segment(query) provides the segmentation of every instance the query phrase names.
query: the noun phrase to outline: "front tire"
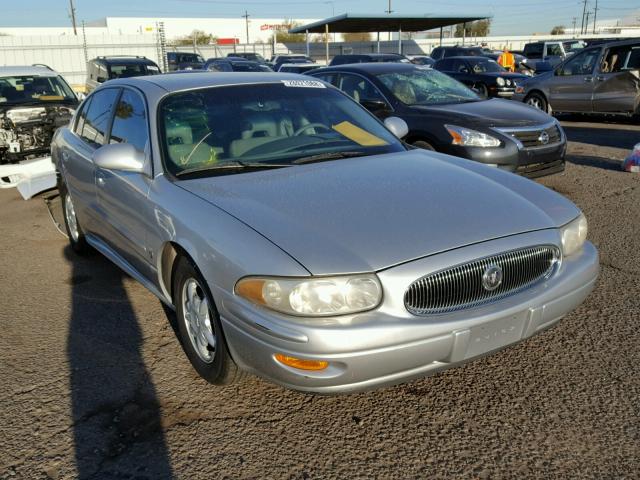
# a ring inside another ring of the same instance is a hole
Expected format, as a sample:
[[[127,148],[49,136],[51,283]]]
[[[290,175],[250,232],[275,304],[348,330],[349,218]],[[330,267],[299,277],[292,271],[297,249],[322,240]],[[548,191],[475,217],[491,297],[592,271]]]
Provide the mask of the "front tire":
[[[76,214],[75,207],[71,196],[64,182],[61,182],[59,186],[59,192],[61,199],[65,228],[70,245],[73,251],[82,255],[88,253],[90,248],[86,241],[86,238]]]
[[[488,89],[486,85],[482,83],[478,83],[480,84],[476,84],[474,88],[477,90],[479,96],[480,96],[485,99],[489,99],[489,94]]]
[[[536,93],[538,92],[533,92],[525,98],[524,102],[529,105],[540,110],[544,111],[545,113],[549,113],[549,107],[548,103],[542,94]]]
[[[180,340],[184,350],[193,367],[201,377],[210,383],[220,385],[229,384],[239,379],[243,373],[237,366],[230,355],[225,341],[219,316],[207,285],[202,276],[190,260],[184,256],[177,258],[173,278],[174,305],[176,310]]]

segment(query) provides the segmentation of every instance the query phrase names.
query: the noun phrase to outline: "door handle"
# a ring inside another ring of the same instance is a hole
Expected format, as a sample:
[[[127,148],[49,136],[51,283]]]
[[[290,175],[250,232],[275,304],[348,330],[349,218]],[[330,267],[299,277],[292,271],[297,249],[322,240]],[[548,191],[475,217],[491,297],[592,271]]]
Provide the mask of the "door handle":
[[[105,178],[103,173],[99,172],[97,172],[96,175],[96,182],[99,187],[101,187],[105,186],[106,182]]]
[[[584,80],[585,83],[589,83],[593,82],[593,77],[585,77]]]

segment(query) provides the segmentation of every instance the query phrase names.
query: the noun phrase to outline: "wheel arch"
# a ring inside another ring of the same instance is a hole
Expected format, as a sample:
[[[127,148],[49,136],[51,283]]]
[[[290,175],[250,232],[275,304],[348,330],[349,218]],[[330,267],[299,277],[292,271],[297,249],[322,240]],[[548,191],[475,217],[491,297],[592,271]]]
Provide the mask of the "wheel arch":
[[[180,256],[185,256],[195,265],[195,261],[183,247],[177,243],[172,241],[167,241],[162,248],[159,261],[159,274],[158,276],[161,290],[172,303],[174,303],[173,293],[173,279],[176,261]]]

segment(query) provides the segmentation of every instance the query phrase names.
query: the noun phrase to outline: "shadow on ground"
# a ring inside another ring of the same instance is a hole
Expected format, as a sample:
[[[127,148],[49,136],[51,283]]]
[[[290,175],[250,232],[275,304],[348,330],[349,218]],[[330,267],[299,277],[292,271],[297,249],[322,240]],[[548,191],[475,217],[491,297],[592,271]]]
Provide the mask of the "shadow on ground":
[[[160,406],[155,389],[143,360],[141,349],[143,341],[140,328],[123,283],[127,278],[123,272],[104,257],[96,253],[81,258],[67,246],[65,256],[72,265],[72,305],[68,335],[67,351],[71,374],[70,379],[77,478],[117,478],[158,479],[171,478],[173,473],[161,425]]]

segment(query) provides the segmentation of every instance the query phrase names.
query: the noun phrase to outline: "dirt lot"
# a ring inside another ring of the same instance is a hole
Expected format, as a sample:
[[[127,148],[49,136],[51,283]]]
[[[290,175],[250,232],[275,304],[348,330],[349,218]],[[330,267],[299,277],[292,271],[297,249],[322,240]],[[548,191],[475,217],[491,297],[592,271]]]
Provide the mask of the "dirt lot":
[[[507,477],[640,478],[640,176],[619,171],[620,160],[635,142],[640,142],[640,128],[629,124],[587,123],[577,118],[564,122],[571,141],[567,172],[541,181],[569,197],[583,209],[590,222],[590,238],[601,250],[602,271],[598,287],[585,303],[553,329],[498,354],[430,378],[384,390],[342,397],[319,397],[290,392],[253,377],[236,386],[218,390],[198,378],[184,356],[171,328],[172,315],[148,292],[99,255],[83,259],[71,254],[63,237],[55,230],[41,198],[24,203],[15,191],[0,191],[0,297],[3,301],[0,320],[0,478],[210,479],[215,478],[361,478]]]

